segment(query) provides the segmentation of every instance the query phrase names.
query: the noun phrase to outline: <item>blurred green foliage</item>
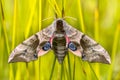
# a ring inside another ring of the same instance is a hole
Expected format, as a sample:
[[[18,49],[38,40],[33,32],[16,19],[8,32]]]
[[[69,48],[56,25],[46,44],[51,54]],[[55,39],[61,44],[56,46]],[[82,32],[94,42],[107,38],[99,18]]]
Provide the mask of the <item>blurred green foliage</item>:
[[[120,26],[120,4],[119,6],[120,0],[66,0],[0,0],[0,80],[54,80],[120,80]],[[55,17],[55,13],[57,13],[58,17],[62,17],[62,10],[64,6],[64,9],[65,17],[72,17],[76,19],[77,20],[75,20],[71,18],[65,18],[66,21],[74,27],[88,35],[94,39],[102,45],[109,53],[111,57],[111,62],[113,62],[109,65],[98,63],[92,63],[84,62],[78,57],[77,57],[70,53],[66,57],[64,61],[63,65],[60,65],[57,60],[55,62],[55,57],[52,51],[51,51],[47,54],[41,57],[36,61],[35,61],[28,63],[22,63],[24,62],[8,64],[8,58],[11,51],[19,44],[27,38],[32,35],[51,24]]]

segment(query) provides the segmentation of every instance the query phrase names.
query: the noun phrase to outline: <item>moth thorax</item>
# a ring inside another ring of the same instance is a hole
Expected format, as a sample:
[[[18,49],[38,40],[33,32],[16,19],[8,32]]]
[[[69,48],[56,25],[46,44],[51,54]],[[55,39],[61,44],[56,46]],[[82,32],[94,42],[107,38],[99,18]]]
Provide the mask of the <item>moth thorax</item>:
[[[62,39],[60,38],[66,36],[63,34],[56,34],[53,36],[58,37],[60,37],[57,39]]]

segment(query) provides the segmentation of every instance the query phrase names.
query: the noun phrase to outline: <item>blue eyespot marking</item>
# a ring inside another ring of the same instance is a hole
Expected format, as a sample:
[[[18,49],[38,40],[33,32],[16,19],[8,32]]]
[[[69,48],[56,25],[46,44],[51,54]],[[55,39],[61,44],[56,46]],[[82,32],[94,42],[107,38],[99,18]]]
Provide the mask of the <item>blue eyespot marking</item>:
[[[77,48],[74,43],[70,42],[68,45],[68,48],[72,50],[72,51],[76,51],[77,49]]]
[[[42,48],[45,52],[46,51],[50,49],[51,47],[51,46],[50,42],[47,42],[47,44],[46,42]]]

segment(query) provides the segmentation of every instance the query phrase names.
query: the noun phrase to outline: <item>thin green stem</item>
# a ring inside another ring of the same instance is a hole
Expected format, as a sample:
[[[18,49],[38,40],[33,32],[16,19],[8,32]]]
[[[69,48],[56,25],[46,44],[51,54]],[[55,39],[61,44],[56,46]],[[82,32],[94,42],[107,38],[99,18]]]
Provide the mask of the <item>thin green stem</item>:
[[[38,18],[39,22],[38,20],[39,24],[38,22],[39,26],[39,30],[41,30],[42,22],[42,0],[39,0],[39,20]]]
[[[70,61],[69,54],[67,55],[68,61],[68,71],[70,80],[72,79],[71,72],[71,68]]]
[[[82,31],[85,32],[85,29],[83,17],[81,4],[81,0],[77,0],[78,6],[78,12],[80,16],[79,19],[80,17],[80,22]]]
[[[75,80],[75,71],[76,59],[75,61],[76,57],[74,55],[74,60],[73,71],[73,80]]]
[[[97,76],[90,63],[88,63],[91,69],[95,76],[97,80],[99,80]]]
[[[16,21],[17,11],[17,0],[14,0],[14,10],[13,23],[13,29],[12,33],[13,31],[12,36],[12,50],[14,48],[15,42],[16,29],[16,23],[17,19]]]
[[[26,80],[30,80],[29,75],[29,71],[28,67],[29,67],[28,63],[26,63],[26,77],[25,75]]]
[[[54,59],[54,61],[52,67],[52,68],[49,80],[52,80],[52,77],[54,70],[56,60],[56,56]]]
[[[3,30],[5,38],[5,42],[7,47],[7,52],[9,56],[10,48],[8,38],[7,31],[5,30],[7,30],[5,25],[6,25],[5,19],[4,12],[2,4],[2,1],[0,0],[1,10],[2,14],[1,12],[2,18],[2,22]]]
[[[2,2],[2,0],[0,0],[1,10],[2,20],[3,32],[5,37],[5,41],[7,48],[7,53],[9,56],[10,48],[8,38],[7,32],[6,29],[7,31],[5,24],[6,24],[5,19],[3,7]],[[9,67],[9,78],[10,80],[14,80],[13,70],[13,66],[11,64]]]
[[[91,79],[89,78],[88,78],[87,74],[88,76],[89,72],[83,65],[84,65],[84,62],[79,58],[80,63],[81,67],[80,67],[82,70],[84,74],[85,79],[87,80]],[[87,71],[86,72],[86,70],[87,70]]]
[[[55,15],[57,15],[57,17],[60,16],[60,11],[57,5],[56,1],[52,2],[49,0],[48,1],[50,5],[51,5],[55,12]]]
[[[34,1],[30,3],[34,5],[31,7],[30,17],[29,15],[29,17],[26,28],[25,37],[26,39],[28,37],[30,30],[32,22],[32,19],[35,11],[36,3],[38,1],[34,0]]]
[[[96,2],[97,4],[96,8],[95,6],[94,17],[94,36],[96,41],[99,41],[99,12],[98,5],[98,1]],[[95,67],[96,76],[99,78],[100,78],[100,74],[99,71],[100,73],[99,68],[99,64],[96,64]]]
[[[120,24],[119,22],[117,27],[114,35],[115,35],[113,39],[114,39],[113,43],[112,52],[112,63],[110,67],[108,76],[108,80],[111,80],[112,76],[113,69],[115,62],[115,57],[117,50],[118,43],[119,39],[120,29]]]
[[[60,80],[62,80],[63,73],[64,71],[63,72],[64,68],[63,70],[63,64],[60,64],[61,68],[61,75],[60,73],[61,77],[60,75]]]
[[[65,68],[66,75],[68,75],[66,76],[68,78],[68,80],[70,80],[70,73],[69,73],[69,68],[67,68],[67,66],[69,67],[69,65],[67,65],[67,63],[64,66]],[[68,69],[68,70],[67,69]]]

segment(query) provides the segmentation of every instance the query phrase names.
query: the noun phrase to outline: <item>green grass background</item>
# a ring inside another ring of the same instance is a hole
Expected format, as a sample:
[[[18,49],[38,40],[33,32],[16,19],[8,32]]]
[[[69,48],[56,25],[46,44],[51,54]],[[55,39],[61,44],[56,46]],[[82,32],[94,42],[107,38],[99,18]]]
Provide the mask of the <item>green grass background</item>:
[[[0,80],[120,80],[120,14],[120,4],[119,6],[120,0],[0,0]],[[82,61],[80,58],[75,56],[71,53],[70,53],[66,57],[64,61],[63,65],[60,65],[56,59],[55,61],[55,57],[52,51],[51,51],[47,54],[41,57],[36,61],[35,61],[28,63],[22,63],[24,62],[8,64],[8,58],[10,54],[11,51],[19,44],[33,34],[34,34],[42,29],[46,27],[53,22],[55,17],[55,13],[57,14],[60,19],[62,15],[61,13],[62,11],[63,6],[64,8],[65,17],[74,17],[72,18],[65,18],[66,21],[74,27],[88,35],[94,39],[102,45],[109,53],[111,58],[111,62],[112,62],[110,65],[98,63],[90,63]],[[72,19],[75,18],[76,20]]]

